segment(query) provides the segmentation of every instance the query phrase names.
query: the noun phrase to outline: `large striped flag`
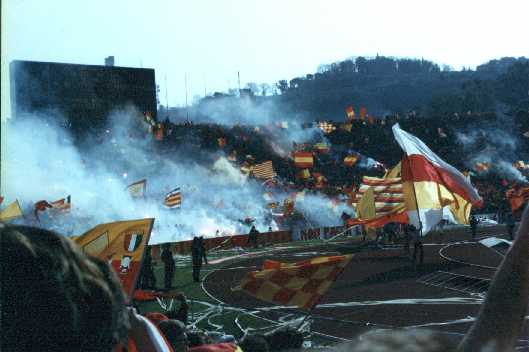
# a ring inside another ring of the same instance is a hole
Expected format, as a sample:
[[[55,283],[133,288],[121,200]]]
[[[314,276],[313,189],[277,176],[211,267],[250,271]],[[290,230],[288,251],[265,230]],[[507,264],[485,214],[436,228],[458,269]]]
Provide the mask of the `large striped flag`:
[[[402,130],[396,123],[392,128],[396,140],[405,153],[402,159],[402,177],[404,198],[410,222],[418,228],[422,228],[423,235],[429,232],[442,219],[444,207],[448,207],[454,217],[455,221],[462,224],[468,224],[470,212],[472,205],[481,206],[482,200],[477,191],[463,174],[455,168],[444,161],[418,138]]]
[[[96,257],[110,264],[116,272],[121,282],[123,289],[129,300],[132,298],[134,289],[140,272],[144,250],[149,240],[154,220],[153,218],[145,219],[115,222],[98,225],[80,236],[74,239],[86,254]]]
[[[0,222],[7,222],[18,218],[23,217],[23,213],[19,203],[17,199],[14,202],[10,204],[0,211]]]
[[[267,302],[289,306],[295,306],[306,311],[310,311],[320,300],[350,261],[353,255],[346,255],[342,256],[336,256],[320,257],[294,263],[283,263],[269,260],[265,260],[261,271],[250,271],[235,290],[242,290],[254,297]]]
[[[276,172],[274,171],[272,161],[266,161],[262,163],[254,165],[251,171],[252,175],[255,177],[259,179],[263,179],[267,180],[277,176]]]
[[[349,225],[358,224],[362,223],[374,227],[380,227],[389,222],[393,222],[408,223],[408,217],[401,214],[406,212],[403,190],[402,180],[400,176],[401,170],[401,165],[400,163],[386,174],[384,178],[369,177],[367,176],[363,177],[363,181],[352,203],[356,210],[358,219],[349,221]]]
[[[147,180],[146,179],[142,179],[133,183],[128,186],[127,185],[127,190],[132,197],[143,197],[145,196]]]
[[[313,167],[314,163],[314,159],[313,154],[314,153],[310,152],[296,151],[298,152],[294,152],[294,161],[296,168],[306,169],[309,168]]]
[[[180,187],[177,187],[166,194],[164,201],[164,205],[168,208],[181,208],[182,198]]]

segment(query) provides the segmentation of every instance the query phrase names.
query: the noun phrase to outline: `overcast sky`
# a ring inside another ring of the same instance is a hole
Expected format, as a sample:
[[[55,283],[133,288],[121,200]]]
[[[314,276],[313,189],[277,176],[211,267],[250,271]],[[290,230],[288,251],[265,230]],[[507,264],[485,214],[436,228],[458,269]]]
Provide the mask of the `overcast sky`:
[[[168,81],[169,105],[179,105],[185,102],[184,75],[188,76],[189,102],[193,96],[237,87],[237,71],[241,71],[241,86],[249,82],[270,83],[314,72],[320,64],[333,62],[353,56],[372,56],[377,54],[391,56],[424,58],[459,69],[463,66],[472,68],[491,59],[506,56],[529,56],[529,2],[524,0],[482,1],[449,0],[437,1],[401,1],[263,0],[114,1],[110,0],[2,0],[2,118],[8,112],[8,63],[15,59],[103,65],[105,56],[114,55],[117,66],[155,68],[157,82],[161,88],[161,102],[165,105],[165,75]]]

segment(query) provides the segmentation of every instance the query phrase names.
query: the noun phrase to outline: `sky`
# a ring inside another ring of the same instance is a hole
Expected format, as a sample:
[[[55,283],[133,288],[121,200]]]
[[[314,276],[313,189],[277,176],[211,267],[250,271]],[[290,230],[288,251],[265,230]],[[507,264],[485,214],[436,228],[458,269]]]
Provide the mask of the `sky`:
[[[395,1],[271,0],[116,1],[100,0],[79,1],[63,0],[2,0],[2,41],[1,84],[2,120],[9,116],[9,63],[14,59],[102,65],[106,56],[114,55],[116,66],[154,68],[162,105],[166,103],[166,87],[170,106],[184,105],[186,100],[185,77],[187,76],[188,103],[193,97],[237,87],[237,72],[240,72],[241,87],[250,82],[273,84],[280,80],[316,72],[318,66],[356,56],[385,56],[423,58],[458,69],[465,67],[472,68],[491,59],[507,56],[529,56],[529,2],[524,0],[476,1],[446,0],[442,1],[408,0]]]

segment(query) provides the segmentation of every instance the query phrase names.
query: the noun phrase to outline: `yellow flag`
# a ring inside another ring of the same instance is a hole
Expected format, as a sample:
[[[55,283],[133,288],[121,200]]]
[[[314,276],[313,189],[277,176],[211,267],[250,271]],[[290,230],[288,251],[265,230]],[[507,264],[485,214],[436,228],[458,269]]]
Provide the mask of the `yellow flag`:
[[[376,215],[374,195],[374,191],[373,188],[369,188],[364,194],[358,204],[357,211],[357,217],[363,220],[368,220],[374,218]]]
[[[154,218],[147,219],[124,221],[102,224],[98,225],[80,236],[73,239],[82,249],[87,254],[96,257],[109,263],[115,270],[120,280],[126,295],[131,298],[140,272],[144,250],[148,243],[154,221]]]
[[[23,216],[22,210],[18,202],[18,200],[15,201],[2,210],[0,212],[0,221],[3,222],[7,222]]]
[[[394,168],[390,170],[385,174],[383,178],[387,179],[388,178],[396,178],[401,177],[401,163],[399,160],[399,162]]]

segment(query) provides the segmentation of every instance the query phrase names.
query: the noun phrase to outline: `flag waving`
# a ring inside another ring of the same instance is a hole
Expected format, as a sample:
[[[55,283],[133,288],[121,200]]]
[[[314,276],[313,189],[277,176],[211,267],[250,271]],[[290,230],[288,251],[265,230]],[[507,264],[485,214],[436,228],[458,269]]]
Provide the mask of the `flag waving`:
[[[75,239],[75,241],[82,249],[84,253],[96,257],[109,263],[115,270],[125,293],[129,299],[131,298],[139,275],[143,257],[144,250],[149,240],[154,220],[153,218],[147,219],[115,222],[98,225]]]
[[[181,207],[182,199],[180,188],[181,187],[177,187],[166,194],[164,202],[164,205],[169,208],[179,208]]]
[[[410,222],[419,228],[421,225],[423,236],[442,220],[443,208],[448,207],[456,222],[467,225],[472,205],[481,206],[482,200],[477,191],[463,174],[438,156],[418,138],[402,130],[397,123],[392,128],[396,140],[405,153],[402,160],[402,177],[404,198]]]
[[[261,300],[277,304],[292,306],[296,306],[303,310],[310,311],[319,301],[351,260],[352,255],[338,256],[320,257],[294,263],[283,263],[269,260],[265,260],[263,264],[262,270],[258,271],[249,272],[236,289],[241,290]]]
[[[252,175],[257,178],[267,180],[277,176],[276,172],[274,170],[273,166],[272,161],[266,161],[262,163],[254,165],[251,171]]]
[[[23,216],[22,210],[18,201],[19,200],[14,200],[16,201],[10,204],[0,211],[0,222],[7,222]]]
[[[147,182],[146,178],[141,180],[133,183],[126,187],[129,193],[132,197],[144,197],[146,192],[146,186]]]
[[[63,198],[53,202],[48,203],[52,206],[52,209],[55,209],[57,212],[65,214],[65,213],[69,213],[71,209],[71,195],[69,195],[65,198]]]

